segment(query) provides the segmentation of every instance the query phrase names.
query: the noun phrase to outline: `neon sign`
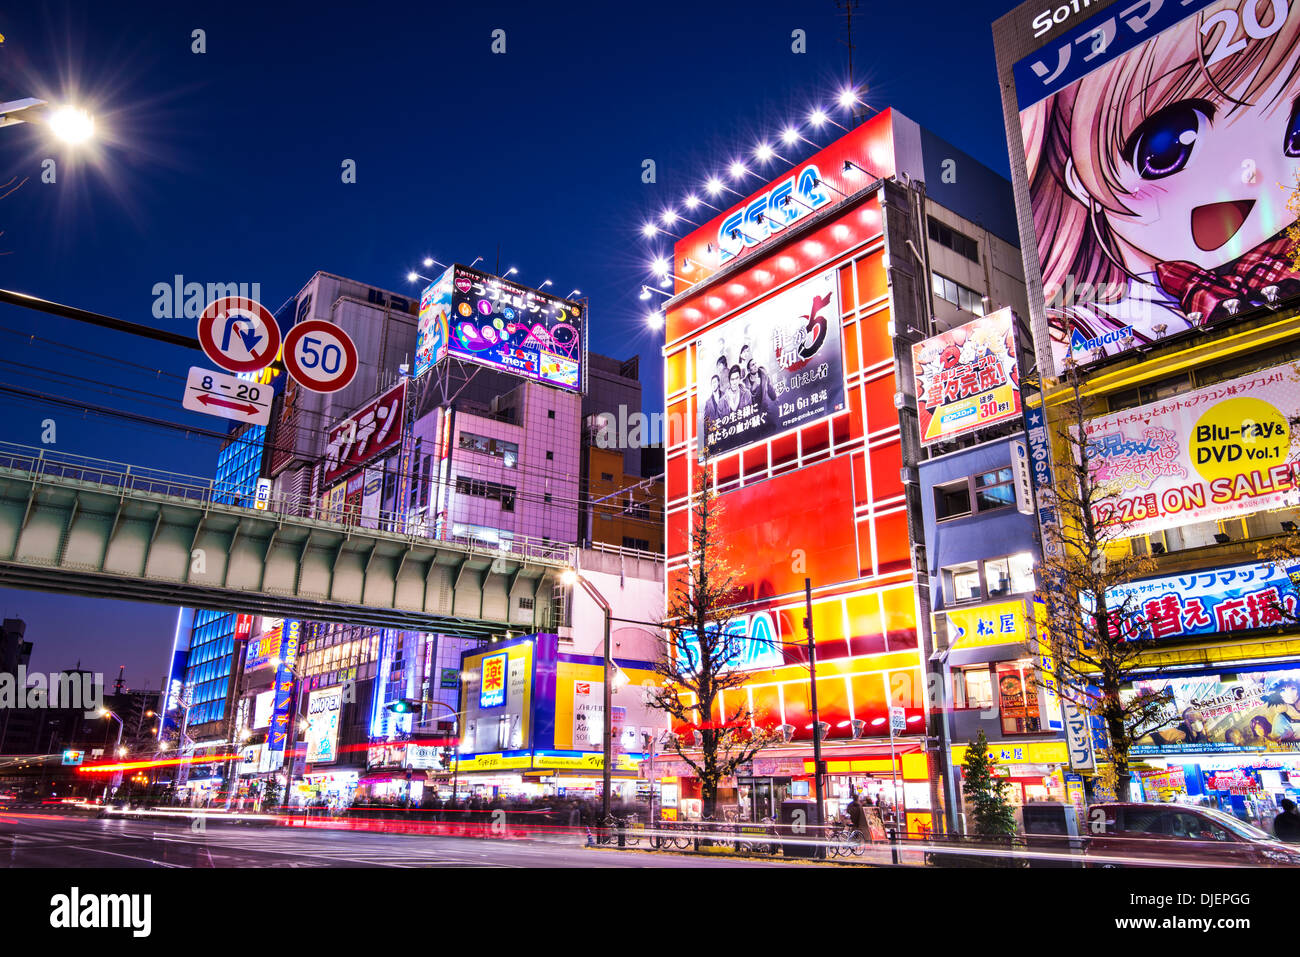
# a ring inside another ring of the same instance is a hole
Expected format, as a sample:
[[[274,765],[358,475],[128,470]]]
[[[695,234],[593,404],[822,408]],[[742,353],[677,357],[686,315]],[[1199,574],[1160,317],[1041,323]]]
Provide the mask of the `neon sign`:
[[[479,705],[481,709],[500,707],[506,703],[506,686],[507,652],[484,657],[481,666],[481,685]]]
[[[725,218],[719,228],[718,237],[719,261],[724,262],[739,255],[747,247],[757,246],[771,236],[832,201],[823,188],[824,183],[816,164],[809,164],[794,175],[751,201]]]

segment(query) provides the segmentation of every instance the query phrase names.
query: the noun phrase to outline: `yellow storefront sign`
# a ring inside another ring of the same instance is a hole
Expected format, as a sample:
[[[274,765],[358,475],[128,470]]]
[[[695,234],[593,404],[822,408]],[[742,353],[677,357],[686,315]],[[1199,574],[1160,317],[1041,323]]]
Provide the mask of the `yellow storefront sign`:
[[[1000,764],[1068,764],[1068,751],[1065,741],[1050,741],[1048,742],[1026,742],[1006,744],[989,742],[989,754]],[[957,765],[964,764],[968,745],[958,745],[951,748],[952,764]]]
[[[532,766],[532,756],[528,754],[512,756],[508,756],[501,754],[482,754],[469,758],[461,758],[456,763],[458,772],[489,771],[526,769]]]
[[[969,608],[953,609],[942,613],[948,618],[949,646],[951,650],[1004,644],[1022,644],[1027,640],[1025,605],[1023,599]]]
[[[576,755],[536,755],[533,762],[535,767],[541,769],[586,770],[601,771],[604,766],[603,755],[599,753]],[[619,770],[637,771],[640,766],[637,762],[626,755],[621,754],[616,756],[614,767]]]

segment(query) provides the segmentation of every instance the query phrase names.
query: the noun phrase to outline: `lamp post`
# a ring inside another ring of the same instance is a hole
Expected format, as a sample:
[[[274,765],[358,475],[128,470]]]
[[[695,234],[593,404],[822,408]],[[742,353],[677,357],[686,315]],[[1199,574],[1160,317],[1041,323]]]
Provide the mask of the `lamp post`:
[[[114,749],[114,755],[120,759],[122,733],[124,728],[122,719],[113,712],[106,708],[100,708],[99,717],[104,717],[111,718],[118,722],[118,732],[116,742]],[[103,797],[107,800],[108,792],[112,780],[117,779],[120,785],[121,772],[119,770],[105,785]]]
[[[583,589],[601,608],[604,622],[603,684],[602,759],[602,822],[610,816],[610,804],[612,749],[612,719],[611,673],[612,665],[610,635],[612,609],[598,590],[575,569],[566,569],[560,577],[565,585],[580,584]]]

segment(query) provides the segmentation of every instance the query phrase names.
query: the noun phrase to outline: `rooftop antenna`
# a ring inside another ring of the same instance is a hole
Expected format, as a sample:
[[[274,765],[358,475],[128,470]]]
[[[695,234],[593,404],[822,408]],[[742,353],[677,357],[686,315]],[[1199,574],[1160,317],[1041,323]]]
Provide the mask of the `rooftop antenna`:
[[[124,665],[120,666],[119,675],[115,681],[114,690],[114,695],[121,695],[124,687]]]
[[[835,0],[837,8],[843,13],[845,20],[846,36],[842,42],[848,49],[848,74],[851,83],[854,75],[853,68],[853,52],[855,48],[852,39],[852,23],[853,17],[859,5],[859,0]],[[856,100],[852,115],[856,126],[865,120],[869,109],[864,102],[865,86],[855,83],[852,87]]]

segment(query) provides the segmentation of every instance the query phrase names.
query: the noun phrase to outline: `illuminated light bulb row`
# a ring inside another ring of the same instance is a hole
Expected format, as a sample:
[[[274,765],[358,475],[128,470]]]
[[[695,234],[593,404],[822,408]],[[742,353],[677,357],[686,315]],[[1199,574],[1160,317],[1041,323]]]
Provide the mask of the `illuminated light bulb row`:
[[[670,207],[662,212],[659,223],[648,221],[641,228],[642,235],[648,239],[656,237],[660,232],[672,227],[680,220],[694,226],[699,226]],[[769,142],[759,142],[754,151],[755,159],[763,165],[776,158],[792,167],[796,164],[778,153]],[[705,181],[703,189],[713,199],[726,191],[743,198],[743,194],[729,187],[719,175],[712,175]],[[796,125],[787,125],[780,134],[780,140],[787,148],[803,142],[815,147],[819,145],[804,137]],[[834,121],[823,108],[817,107],[810,112],[807,122],[819,131],[827,122],[847,132],[847,128]],[[727,169],[732,182],[739,182],[749,175],[757,175],[742,160],[734,160]],[[845,87],[837,96],[837,102],[842,108],[849,109],[862,102],[853,87]],[[719,208],[704,201],[692,192],[684,198],[682,205],[690,212],[701,206],[720,212]]]
[[[659,222],[648,221],[640,228],[644,238],[651,239],[671,229],[680,221],[695,227],[700,225],[671,207],[661,213]],[[672,262],[664,256],[658,256],[649,263],[650,272],[666,287],[674,279],[682,279],[672,273]],[[776,159],[791,167],[797,164],[779,153],[769,141],[762,141],[754,148],[754,157],[760,165]],[[802,142],[819,149],[818,144],[802,135],[800,127],[792,124],[785,127],[778,136],[784,147],[793,147]],[[705,181],[703,190],[712,199],[727,191],[742,199],[746,195],[727,185],[716,173]],[[847,128],[836,122],[820,105],[810,112],[806,122],[817,131],[829,123],[847,132]],[[691,213],[702,207],[721,213],[722,209],[702,199],[696,193],[690,193],[682,200],[682,206]],[[839,92],[836,99],[840,108],[849,109],[862,102],[854,87],[846,87]],[[759,176],[738,158],[730,164],[727,172],[733,182],[739,182],[749,175]],[[656,331],[663,328],[666,320],[662,312],[649,312],[645,318],[647,326]],[[643,285],[639,299],[649,300],[653,291],[671,297],[669,293]],[[681,272],[691,274],[697,264],[689,258],[683,258]]]

